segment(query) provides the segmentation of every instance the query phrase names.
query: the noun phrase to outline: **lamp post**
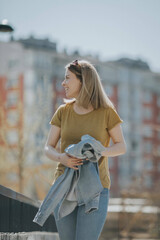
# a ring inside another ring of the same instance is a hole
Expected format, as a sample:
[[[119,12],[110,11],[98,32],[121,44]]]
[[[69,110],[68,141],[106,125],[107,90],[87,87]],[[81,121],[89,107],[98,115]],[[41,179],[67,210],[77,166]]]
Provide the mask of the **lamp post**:
[[[14,28],[10,25],[8,24],[8,20],[7,19],[3,19],[1,23],[0,24],[0,32],[13,32],[14,30]]]

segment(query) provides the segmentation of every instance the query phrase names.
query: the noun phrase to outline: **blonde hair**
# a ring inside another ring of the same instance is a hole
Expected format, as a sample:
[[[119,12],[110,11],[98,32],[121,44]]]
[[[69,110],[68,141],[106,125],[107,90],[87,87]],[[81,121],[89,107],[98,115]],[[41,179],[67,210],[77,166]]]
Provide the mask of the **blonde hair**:
[[[94,109],[97,109],[101,107],[107,108],[110,107],[115,108],[114,105],[108,97],[104,90],[99,76],[95,67],[89,61],[83,60],[77,60],[75,61],[70,63],[65,66],[65,68],[69,70],[76,75],[77,78],[81,81],[82,85],[81,89],[78,96],[76,100],[77,100],[78,105],[79,105],[87,109],[91,104]],[[70,103],[75,101],[75,99],[70,100],[64,99],[65,104],[66,103]]]

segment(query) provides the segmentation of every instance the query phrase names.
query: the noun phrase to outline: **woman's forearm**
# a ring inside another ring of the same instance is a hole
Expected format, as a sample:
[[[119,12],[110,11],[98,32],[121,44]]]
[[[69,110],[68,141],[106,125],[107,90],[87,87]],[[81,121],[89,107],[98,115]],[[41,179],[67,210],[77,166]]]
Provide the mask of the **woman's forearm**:
[[[57,151],[55,148],[49,145],[46,145],[44,149],[45,155],[50,159],[57,162],[62,162],[61,156],[62,154],[58,152]]]
[[[79,159],[68,155],[69,154],[63,153],[61,153],[57,152],[55,148],[49,145],[45,145],[44,152],[45,150],[45,155],[52,160],[62,163],[64,166],[75,169],[76,170],[78,170],[78,165],[82,165],[83,164],[82,160]]]
[[[112,157],[124,154],[126,151],[126,144],[124,143],[115,143],[115,144],[109,147],[107,147],[105,151],[101,152],[101,155],[104,156],[108,157]]]

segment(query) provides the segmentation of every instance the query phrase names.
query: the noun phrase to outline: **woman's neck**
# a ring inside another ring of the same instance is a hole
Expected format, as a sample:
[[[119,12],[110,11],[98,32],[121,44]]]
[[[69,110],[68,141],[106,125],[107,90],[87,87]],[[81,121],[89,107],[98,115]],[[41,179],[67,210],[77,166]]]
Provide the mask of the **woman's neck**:
[[[91,104],[87,109],[81,106],[75,101],[73,105],[73,107],[75,111],[76,112],[80,114],[83,114],[88,113],[94,110]]]

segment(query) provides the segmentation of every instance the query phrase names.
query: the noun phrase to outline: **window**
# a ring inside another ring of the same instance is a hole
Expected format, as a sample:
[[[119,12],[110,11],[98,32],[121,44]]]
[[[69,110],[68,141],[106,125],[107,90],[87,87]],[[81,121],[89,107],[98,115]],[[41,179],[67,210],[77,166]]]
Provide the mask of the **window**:
[[[138,144],[136,140],[132,140],[131,143],[132,150],[136,150],[138,146]]]
[[[19,83],[19,81],[18,77],[14,77],[16,78],[8,78],[6,82],[6,89],[18,87]]]
[[[160,129],[158,132],[158,138],[160,141]]]
[[[63,103],[63,99],[62,96],[57,96],[56,101],[56,108],[62,104]]]
[[[63,89],[61,83],[63,82],[57,79],[56,82],[56,89],[54,90],[58,91],[62,91]]]
[[[13,111],[8,111],[7,114],[7,121],[10,126],[14,126],[18,124],[19,116],[18,112],[14,110],[15,111],[11,110]]]
[[[149,107],[144,107],[143,111],[144,117],[144,119],[149,120],[151,119],[153,114],[152,113],[152,109]]]
[[[26,90],[24,94],[25,100],[25,102],[28,104],[26,105],[30,105],[34,104],[34,102],[37,96],[35,96],[35,92],[29,89],[30,90]]]
[[[148,91],[145,91],[143,94],[143,102],[146,103],[151,103],[152,101],[152,93]]]
[[[16,91],[12,92],[11,92],[7,94],[7,107],[17,106],[16,105],[18,104],[18,92]]]
[[[147,141],[145,142],[144,143],[144,153],[152,154],[153,150],[153,147],[151,142]]]
[[[145,161],[145,166],[144,166],[146,170],[152,170],[153,168],[153,164],[152,160],[148,159]]]
[[[158,167],[157,168],[160,173],[160,160],[158,163]]]
[[[160,158],[160,146],[158,144],[157,149],[157,154]]]
[[[159,124],[160,122],[160,110],[157,117],[157,120]]]
[[[105,91],[109,97],[113,96],[113,90],[114,90],[112,85],[108,85],[104,86]]]
[[[157,106],[159,106],[160,108],[160,96],[157,96]]]
[[[45,69],[50,68],[51,68],[51,61],[48,55],[49,54],[38,53],[40,54],[35,55],[34,64],[35,67],[43,68],[47,68]]]
[[[145,187],[150,188],[152,187],[153,183],[152,176],[146,175],[144,179],[144,181]]]
[[[8,61],[8,68],[11,69],[17,66],[18,66],[19,62],[20,61],[16,59],[12,59]]]
[[[7,134],[6,139],[8,144],[17,144],[18,142],[19,136],[18,135],[18,131],[16,130],[11,130],[7,132]]]
[[[142,127],[143,136],[148,137],[152,137],[153,134],[151,126],[147,125],[149,126],[145,125]]]

